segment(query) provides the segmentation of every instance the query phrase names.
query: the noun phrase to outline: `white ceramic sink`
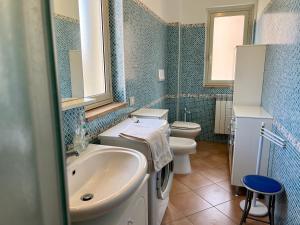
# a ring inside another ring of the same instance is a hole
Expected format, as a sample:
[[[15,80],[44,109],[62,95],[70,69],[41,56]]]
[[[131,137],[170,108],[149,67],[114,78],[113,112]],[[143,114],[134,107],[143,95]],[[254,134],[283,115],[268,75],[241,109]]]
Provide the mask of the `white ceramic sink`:
[[[134,150],[123,148],[99,145],[89,145],[87,149],[78,157],[72,157],[68,162],[67,171],[69,194],[69,206],[72,221],[82,221],[98,217],[108,212],[129,198],[135,191],[142,182],[146,174],[147,162],[144,155]],[[93,196],[90,200],[84,201],[82,200],[82,196],[86,195],[86,198],[92,197],[85,194],[92,194]]]

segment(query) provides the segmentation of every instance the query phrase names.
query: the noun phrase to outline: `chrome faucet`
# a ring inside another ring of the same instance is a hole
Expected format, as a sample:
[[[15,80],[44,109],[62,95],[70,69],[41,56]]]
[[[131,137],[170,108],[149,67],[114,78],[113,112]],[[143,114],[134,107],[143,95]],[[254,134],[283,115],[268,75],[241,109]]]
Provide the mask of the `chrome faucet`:
[[[190,117],[191,111],[188,110],[186,106],[184,109],[184,122],[187,122],[187,117],[189,114],[189,118]],[[192,118],[190,118],[190,119],[191,119]]]
[[[77,156],[77,157],[81,154],[76,150],[69,150],[67,151],[66,152],[66,156],[67,158],[73,156]]]

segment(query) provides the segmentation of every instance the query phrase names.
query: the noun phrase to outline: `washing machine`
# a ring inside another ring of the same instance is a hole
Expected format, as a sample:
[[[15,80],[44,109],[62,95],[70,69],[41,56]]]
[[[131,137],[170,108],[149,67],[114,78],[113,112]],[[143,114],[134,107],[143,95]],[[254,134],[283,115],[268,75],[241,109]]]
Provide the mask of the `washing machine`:
[[[168,139],[170,132],[169,125],[166,120],[148,119],[139,118],[138,120],[134,118],[129,118],[102,133],[98,136],[100,140],[101,144],[105,145],[116,146],[124,147],[134,149],[142,153],[146,156],[148,163],[148,172],[149,176],[148,189],[148,203],[149,201],[148,209],[149,225],[160,225],[162,221],[164,215],[169,201],[169,194],[171,190],[173,179],[173,161],[164,166],[159,172],[155,171],[152,159],[151,152],[149,149],[147,144],[145,143],[127,139],[119,136],[126,129],[130,123],[135,123],[137,122],[164,132]]]

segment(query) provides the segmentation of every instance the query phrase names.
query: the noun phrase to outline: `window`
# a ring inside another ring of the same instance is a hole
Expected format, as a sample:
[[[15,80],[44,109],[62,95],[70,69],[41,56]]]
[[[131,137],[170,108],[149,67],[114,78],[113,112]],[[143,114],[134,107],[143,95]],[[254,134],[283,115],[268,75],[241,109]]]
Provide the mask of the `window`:
[[[206,61],[204,81],[204,86],[213,87],[228,87],[233,84],[234,76],[235,47],[238,45],[250,44],[252,40],[253,25],[254,19],[254,5],[242,5],[238,6],[222,7],[220,8],[208,9],[207,33],[206,42]]]
[[[86,107],[87,110],[101,106],[112,102],[112,95],[111,74],[110,63],[111,65],[110,52],[109,23],[108,8],[108,0],[79,0],[80,33],[81,39],[82,68],[83,76],[83,87],[84,97],[92,97],[96,99],[96,103]]]

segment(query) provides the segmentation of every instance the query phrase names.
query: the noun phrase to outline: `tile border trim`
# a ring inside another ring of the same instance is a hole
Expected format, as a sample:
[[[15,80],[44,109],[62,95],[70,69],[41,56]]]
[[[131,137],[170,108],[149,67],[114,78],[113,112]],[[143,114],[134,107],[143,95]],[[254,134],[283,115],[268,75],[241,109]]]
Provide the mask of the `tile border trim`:
[[[187,98],[210,99],[221,99],[232,100],[233,95],[231,94],[197,94],[185,93],[181,93],[183,94],[173,95],[166,95],[166,98],[173,99],[179,98],[180,97]]]
[[[273,125],[282,135],[296,150],[300,152],[300,141],[291,133],[280,123],[276,120],[274,120],[273,123]]]
[[[181,27],[186,28],[192,28],[201,27],[205,27],[206,24],[204,23],[196,23],[194,24],[180,24]]]
[[[167,95],[163,96],[157,99],[142,107],[143,108],[149,108],[155,105],[156,104],[157,104],[166,99],[167,99]]]

